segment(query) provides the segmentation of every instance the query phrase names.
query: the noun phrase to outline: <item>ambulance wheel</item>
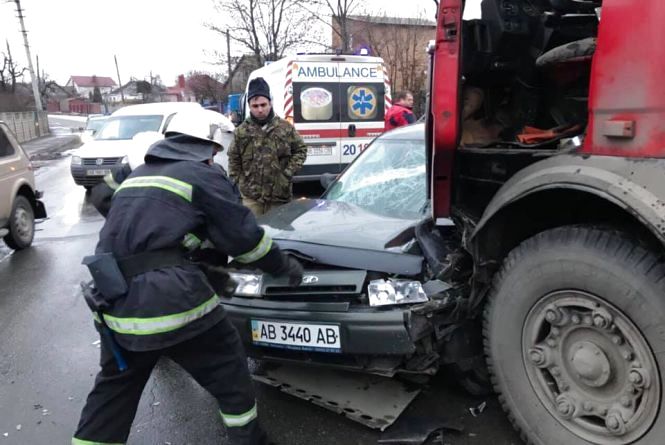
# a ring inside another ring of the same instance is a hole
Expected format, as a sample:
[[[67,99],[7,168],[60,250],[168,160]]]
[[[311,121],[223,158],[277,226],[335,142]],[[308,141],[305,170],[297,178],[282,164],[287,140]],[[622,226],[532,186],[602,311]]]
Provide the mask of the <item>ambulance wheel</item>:
[[[525,241],[510,253],[495,278],[484,315],[485,352],[493,385],[510,420],[529,445],[568,445],[585,444],[626,445],[638,442],[642,445],[661,445],[665,436],[665,417],[660,369],[665,369],[665,355],[653,353],[665,350],[665,265],[658,256],[621,232],[583,227],[563,227],[541,233]]]

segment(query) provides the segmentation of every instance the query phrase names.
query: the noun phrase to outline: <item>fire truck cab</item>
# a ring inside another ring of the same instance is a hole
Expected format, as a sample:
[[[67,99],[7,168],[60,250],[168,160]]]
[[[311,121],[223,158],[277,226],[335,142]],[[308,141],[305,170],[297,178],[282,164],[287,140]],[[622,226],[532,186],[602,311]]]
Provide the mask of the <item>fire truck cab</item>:
[[[665,238],[665,54],[664,36],[665,1],[651,0],[482,0],[482,19],[462,22],[463,0],[439,0],[436,39],[431,46],[430,102],[427,119],[430,189],[433,218],[431,233],[420,237],[421,244],[441,261],[449,261],[450,280],[468,284],[471,290],[460,303],[482,329],[482,348],[494,388],[510,419],[529,445],[598,444],[662,444],[665,436],[665,391],[662,380],[665,364],[665,268],[663,257]],[[452,217],[463,240],[457,253],[436,247],[437,219]],[[465,254],[472,266],[461,266]]]

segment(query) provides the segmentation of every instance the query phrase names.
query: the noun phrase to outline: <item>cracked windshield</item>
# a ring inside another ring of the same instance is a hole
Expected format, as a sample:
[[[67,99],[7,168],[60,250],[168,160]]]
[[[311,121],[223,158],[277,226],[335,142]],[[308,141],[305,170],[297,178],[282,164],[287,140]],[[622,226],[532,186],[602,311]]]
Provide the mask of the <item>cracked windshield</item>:
[[[415,219],[423,216],[427,207],[426,182],[426,163],[424,140],[393,140],[379,139],[369,146],[361,158],[353,164],[348,169],[332,187],[326,198],[355,205],[373,213],[403,219]]]

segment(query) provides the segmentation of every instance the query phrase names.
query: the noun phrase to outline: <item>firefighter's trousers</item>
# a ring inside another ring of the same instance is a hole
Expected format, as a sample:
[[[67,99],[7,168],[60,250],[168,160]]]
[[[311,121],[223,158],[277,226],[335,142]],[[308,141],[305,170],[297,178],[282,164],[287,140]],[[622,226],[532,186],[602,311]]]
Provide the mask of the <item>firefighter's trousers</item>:
[[[267,442],[264,434],[258,424],[255,397],[244,351],[238,333],[226,317],[209,330],[191,339],[166,349],[146,352],[121,351],[128,365],[128,369],[120,373],[111,349],[102,340],[101,353],[101,370],[96,378],[94,387],[88,397],[72,444],[124,444],[127,440],[132,422],[135,416],[141,394],[153,368],[161,356],[167,356],[184,368],[197,382],[217,399],[222,420],[226,426],[229,441],[225,442],[222,438],[212,438],[206,443],[263,444]]]

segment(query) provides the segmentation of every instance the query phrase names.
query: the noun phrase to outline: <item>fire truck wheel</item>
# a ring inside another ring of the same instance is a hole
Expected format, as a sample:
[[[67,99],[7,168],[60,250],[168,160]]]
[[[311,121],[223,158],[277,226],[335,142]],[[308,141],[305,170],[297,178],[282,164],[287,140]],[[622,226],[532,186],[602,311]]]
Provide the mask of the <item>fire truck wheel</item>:
[[[576,226],[558,228],[543,232],[525,241],[510,253],[495,278],[484,315],[484,347],[493,384],[503,408],[526,442],[535,445],[609,444],[624,445],[639,441],[640,445],[661,445],[665,436],[665,418],[660,370],[665,368],[665,329],[665,263],[655,254],[622,232]]]

